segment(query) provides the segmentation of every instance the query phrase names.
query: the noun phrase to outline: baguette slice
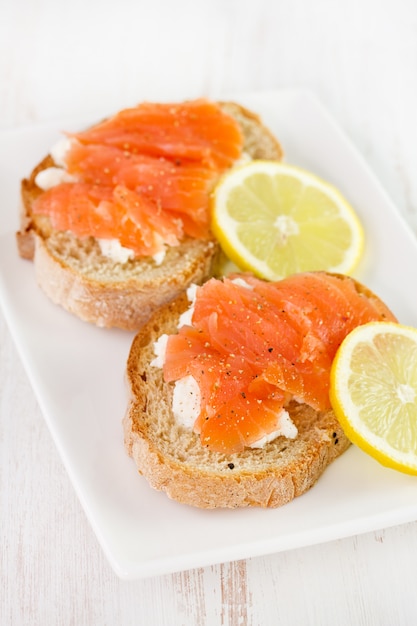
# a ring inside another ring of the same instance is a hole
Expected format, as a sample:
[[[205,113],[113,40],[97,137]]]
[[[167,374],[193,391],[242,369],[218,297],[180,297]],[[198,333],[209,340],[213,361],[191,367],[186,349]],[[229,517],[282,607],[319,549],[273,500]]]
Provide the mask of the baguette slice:
[[[287,409],[298,430],[298,436],[294,439],[279,437],[261,449],[246,449],[242,452],[226,455],[210,451],[200,443],[199,436],[177,423],[171,411],[173,386],[163,381],[162,369],[150,365],[154,355],[154,343],[162,333],[176,333],[179,315],[190,306],[185,294],[158,311],[137,334],[132,344],[127,364],[127,379],[131,393],[130,403],[123,420],[125,445],[128,453],[133,458],[138,470],[155,489],[163,491],[174,500],[201,508],[235,507],[279,507],[307,491],[313,486],[330,463],[344,452],[350,445],[332,410],[319,412],[306,405],[293,401]],[[388,309],[384,303],[366,287],[355,281],[356,290],[364,297],[371,299],[382,320],[386,318]],[[342,279],[352,279],[339,275]]]
[[[123,420],[125,443],[128,454],[133,457],[138,470],[155,489],[165,491],[169,497],[180,502],[203,508],[260,506],[258,507],[277,507],[289,502],[312,487],[330,462],[346,450],[349,444],[332,411],[318,413],[306,405],[293,402],[288,410],[300,433],[294,441],[281,436],[261,449],[246,449],[242,452],[226,455],[210,451],[201,445],[198,435],[178,424],[172,414],[172,385],[164,382],[162,370],[149,364],[154,357],[153,344],[162,333],[175,333],[179,315],[190,305],[185,295],[159,310],[134,338],[127,365],[127,377],[131,392],[130,404]]]
[[[28,179],[24,179],[21,186],[22,204],[20,219],[20,229],[17,234],[17,245],[20,256],[34,261],[37,283],[52,301],[84,320],[103,327],[117,327],[128,330],[137,330],[149,317],[156,308],[173,299],[191,283],[200,283],[211,275],[220,253],[219,245],[214,238],[206,240],[185,239],[179,246],[168,248],[164,261],[158,266],[152,258],[137,259],[123,264],[115,262],[102,255],[98,243],[92,238],[82,240],[67,232],[59,232],[52,229],[48,218],[33,215],[31,209],[33,201],[42,191],[35,183],[36,174],[55,163],[49,154],[34,169]],[[280,144],[254,113],[233,102],[222,102],[221,105],[225,112],[234,117],[240,125],[245,138],[244,150],[251,158],[282,159],[282,150]]]

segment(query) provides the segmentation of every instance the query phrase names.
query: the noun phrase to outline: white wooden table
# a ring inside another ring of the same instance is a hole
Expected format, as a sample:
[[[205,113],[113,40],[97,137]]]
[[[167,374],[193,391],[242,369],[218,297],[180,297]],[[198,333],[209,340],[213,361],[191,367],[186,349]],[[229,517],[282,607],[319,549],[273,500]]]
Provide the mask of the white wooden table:
[[[203,95],[217,97],[225,93],[304,86],[314,91],[367,160],[400,211],[417,233],[417,5],[415,0],[314,0],[251,0],[130,1],[2,0],[0,7],[0,130],[120,108],[144,99],[181,99]],[[417,623],[417,522],[302,549],[133,582],[119,580],[107,562],[81,508],[52,441],[4,320],[0,320],[0,625],[209,625],[224,624],[257,625],[300,624],[405,625]]]

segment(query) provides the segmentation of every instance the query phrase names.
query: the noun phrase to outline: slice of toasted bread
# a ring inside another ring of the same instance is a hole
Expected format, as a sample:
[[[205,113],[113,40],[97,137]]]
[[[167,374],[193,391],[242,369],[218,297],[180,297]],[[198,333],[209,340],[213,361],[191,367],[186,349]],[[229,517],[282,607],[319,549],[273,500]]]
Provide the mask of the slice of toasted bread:
[[[154,355],[154,342],[164,333],[176,333],[179,315],[190,305],[185,294],[159,310],[137,334],[133,342],[127,364],[127,378],[131,393],[130,402],[123,421],[125,444],[128,454],[132,456],[138,470],[155,489],[162,490],[172,499],[201,508],[234,507],[278,507],[309,490],[317,481],[328,465],[348,448],[349,444],[332,410],[320,413],[305,404],[292,401],[287,409],[298,430],[296,439],[279,437],[260,449],[247,448],[242,452],[227,455],[211,451],[201,445],[199,436],[176,422],[171,409],[173,388],[171,384],[164,382],[162,369],[150,365]],[[383,302],[366,287],[355,281],[356,290],[365,297],[371,299],[381,319],[394,318]],[[338,275],[343,280],[353,280],[345,276]]]
[[[29,178],[22,181],[22,207],[17,242],[19,253],[23,258],[33,259],[38,284],[53,301],[84,320],[105,327],[117,327],[129,330],[136,330],[148,319],[153,310],[174,298],[192,282],[201,283],[211,274],[219,253],[219,246],[215,239],[204,240],[186,239],[177,247],[169,248],[163,262],[159,265],[151,258],[131,260],[123,264],[115,262],[102,255],[98,243],[92,238],[82,240],[67,232],[59,232],[52,229],[48,218],[33,215],[31,208],[34,200],[42,191],[35,183],[36,175],[42,170],[55,164],[49,154],[34,169]],[[282,150],[280,144],[254,113],[233,102],[222,102],[222,109],[237,120],[245,137],[244,150],[251,158],[282,159]]]
[[[318,413],[306,405],[292,403],[288,410],[298,430],[297,439],[291,440],[281,437],[259,449],[246,449],[242,452],[228,455],[213,452],[202,446],[198,435],[177,423],[171,409],[173,388],[169,383],[164,382],[162,370],[149,364],[154,357],[153,344],[162,333],[175,333],[179,315],[189,304],[184,295],[157,312],[135,337],[128,360],[127,376],[131,391],[131,401],[124,419],[125,444],[139,471],[155,489],[165,491],[169,497],[183,503],[203,508],[256,506],[263,507],[277,507],[289,502],[312,487],[329,463],[347,449],[349,444],[332,411]]]

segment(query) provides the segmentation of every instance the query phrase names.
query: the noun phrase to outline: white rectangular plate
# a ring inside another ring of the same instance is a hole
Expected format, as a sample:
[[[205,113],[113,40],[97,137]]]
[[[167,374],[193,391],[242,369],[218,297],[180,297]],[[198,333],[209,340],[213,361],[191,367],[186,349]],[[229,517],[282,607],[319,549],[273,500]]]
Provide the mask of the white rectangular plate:
[[[417,479],[384,468],[353,447],[329,467],[316,486],[308,493],[280,509],[217,510],[211,511],[197,510],[171,501],[163,494],[152,490],[136,470],[124,449],[121,423],[127,404],[124,369],[133,335],[122,331],[98,329],[80,321],[51,303],[36,286],[32,264],[19,258],[16,249],[14,235],[18,222],[19,184],[59,137],[59,131],[81,128],[84,122],[2,132],[0,147],[0,234],[0,295],[5,315],[48,425],[82,505],[113,568],[120,577],[130,579],[145,577],[305,546],[417,519]],[[417,326],[417,245],[416,240],[362,159],[313,96],[303,91],[283,91],[235,97],[243,104],[258,112],[283,144],[287,161],[307,168],[336,185],[356,208],[364,225],[367,239],[366,253],[356,275],[386,301],[403,323]]]

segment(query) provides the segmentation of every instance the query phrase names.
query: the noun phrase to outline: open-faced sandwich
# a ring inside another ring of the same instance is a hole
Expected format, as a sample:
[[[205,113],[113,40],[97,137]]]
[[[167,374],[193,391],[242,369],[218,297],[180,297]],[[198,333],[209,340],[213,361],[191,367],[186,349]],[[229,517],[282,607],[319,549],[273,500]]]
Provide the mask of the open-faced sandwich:
[[[260,506],[277,507],[304,493],[313,486],[327,466],[350,446],[331,408],[329,397],[330,368],[338,346],[352,329],[372,320],[396,320],[381,300],[368,289],[350,277],[322,272],[296,274],[277,282],[266,282],[249,275],[210,280],[157,311],[135,337],[128,360],[127,375],[131,391],[131,401],[124,420],[125,444],[138,469],[154,488],[183,503],[203,508]]]
[[[233,102],[214,102],[201,99],[175,104],[144,103],[121,112],[82,132],[69,134],[55,146],[22,183],[22,207],[20,228],[17,239],[20,256],[34,260],[38,284],[52,300],[84,320],[106,327],[114,326],[130,330],[137,330],[155,309],[174,298],[192,283],[200,283],[211,275],[220,248],[210,231],[209,207],[211,191],[222,174],[244,159],[281,159],[282,151],[280,144],[254,113]]]

